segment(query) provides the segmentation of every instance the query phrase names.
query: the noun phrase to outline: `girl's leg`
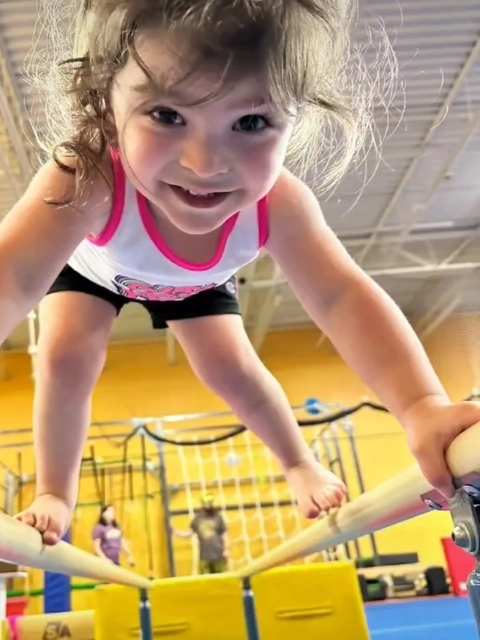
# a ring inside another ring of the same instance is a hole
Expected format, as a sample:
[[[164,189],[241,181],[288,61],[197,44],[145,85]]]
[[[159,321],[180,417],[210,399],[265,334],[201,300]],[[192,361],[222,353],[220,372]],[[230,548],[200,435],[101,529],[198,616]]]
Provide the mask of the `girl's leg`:
[[[240,420],[265,443],[279,460],[301,509],[306,517],[314,518],[340,503],[345,491],[343,483],[316,462],[302,435],[286,396],[278,382],[263,364],[254,349],[246,333],[240,315],[217,315],[178,321],[170,321],[169,325],[182,346],[195,373],[208,387],[228,403]]]

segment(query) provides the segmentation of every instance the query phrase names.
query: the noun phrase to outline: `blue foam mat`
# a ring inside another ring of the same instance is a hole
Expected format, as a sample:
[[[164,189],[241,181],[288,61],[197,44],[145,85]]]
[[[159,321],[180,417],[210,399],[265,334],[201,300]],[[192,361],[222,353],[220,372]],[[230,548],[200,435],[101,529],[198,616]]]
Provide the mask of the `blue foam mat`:
[[[434,598],[415,601],[400,602],[366,606],[367,618],[372,640],[479,640],[470,604],[468,598]]]

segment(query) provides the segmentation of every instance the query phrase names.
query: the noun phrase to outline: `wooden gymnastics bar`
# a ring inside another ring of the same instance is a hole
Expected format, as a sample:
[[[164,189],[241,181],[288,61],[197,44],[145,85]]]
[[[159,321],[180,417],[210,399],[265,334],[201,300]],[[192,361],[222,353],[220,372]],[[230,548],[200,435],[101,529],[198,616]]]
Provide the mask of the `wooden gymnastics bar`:
[[[394,525],[429,512],[432,507],[448,511],[450,505],[439,493],[432,488],[421,473],[419,466],[416,464],[372,490],[367,492],[321,519],[311,526],[245,566],[236,573],[238,577],[244,579],[274,567],[314,553],[322,552],[332,547]],[[480,489],[480,423],[461,434],[453,441],[447,453],[447,463],[458,489],[468,483],[472,484],[476,480]]]
[[[474,496],[480,509],[480,423],[461,434],[454,440],[446,454],[447,462],[457,488],[457,494],[452,501],[446,501],[428,483],[416,464],[374,489],[346,504],[258,559],[248,564],[235,575],[244,581],[258,573],[307,555],[324,550],[426,513],[432,508],[450,510],[455,520],[455,541],[473,555],[480,557],[480,521],[473,506]],[[151,626],[148,621],[148,598],[146,590],[152,585],[149,580],[117,566],[64,542],[51,546],[44,545],[40,533],[34,529],[5,514],[0,514],[0,558],[14,564],[135,587],[141,589],[142,599],[142,631],[147,639],[151,639]],[[476,590],[472,579],[469,584],[472,603],[480,634],[480,589]],[[480,569],[474,575],[480,586]]]

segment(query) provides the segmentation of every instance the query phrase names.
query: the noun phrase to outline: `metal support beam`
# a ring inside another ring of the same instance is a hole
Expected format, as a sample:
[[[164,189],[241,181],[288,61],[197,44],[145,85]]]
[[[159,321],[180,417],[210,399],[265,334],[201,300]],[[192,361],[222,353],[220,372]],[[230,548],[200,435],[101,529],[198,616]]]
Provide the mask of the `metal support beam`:
[[[167,328],[166,333],[167,357],[168,365],[173,366],[176,362],[176,340],[174,335],[172,331]]]
[[[480,270],[480,262],[469,262],[467,263],[458,263],[442,265],[443,264],[436,264],[420,266],[371,269],[364,270],[367,274],[374,278],[384,276],[411,276],[422,275],[431,273],[454,272],[462,272]],[[245,285],[246,289],[251,288],[254,290],[259,290],[276,286],[288,284],[287,280],[283,279],[278,281],[271,279],[259,280],[252,283]]]
[[[438,111],[421,143],[420,143],[417,155],[413,158],[393,194],[387,206],[381,215],[376,227],[373,232],[368,241],[356,257],[357,264],[362,265],[378,237],[379,232],[394,211],[404,191],[415,171],[422,157],[421,150],[429,144],[436,132],[436,128],[443,120],[449,108],[453,102],[468,76],[480,54],[480,38],[471,51],[461,71],[452,86],[446,98]]]
[[[17,177],[12,169],[11,160],[11,150],[9,150],[5,144],[5,141],[1,142],[1,113],[0,115],[0,171],[5,176],[12,191],[12,196],[13,194],[17,200],[22,196],[22,191]]]
[[[443,265],[448,264],[452,262],[471,244],[480,237],[480,227],[479,230],[473,235],[465,239],[440,263]]]
[[[420,339],[424,340],[436,330],[452,313],[461,301],[462,297],[459,292],[451,294],[443,299],[443,305],[436,305],[436,312],[427,314],[428,316],[428,320],[422,319],[417,328],[417,333]]]
[[[480,237],[480,226],[475,232],[468,237],[463,239],[461,243],[445,258],[439,262],[434,254],[434,248],[431,243],[427,244],[432,262],[436,261],[439,266],[444,266],[449,264],[459,257],[468,246]],[[438,272],[434,272],[425,278],[424,284],[414,297],[411,306],[415,309],[417,302],[423,300],[436,285],[438,279],[435,274]],[[436,304],[434,307],[429,310],[429,315],[433,313],[432,317],[438,310]],[[457,291],[460,287],[460,282],[456,281],[454,286]],[[460,280],[463,281],[464,277],[468,277],[468,269]],[[419,321],[418,325],[425,321],[425,317]]]
[[[36,380],[37,362],[38,345],[37,336],[37,314],[33,309],[27,316],[28,325],[29,339],[28,354],[30,355],[31,361],[32,379]]]
[[[251,298],[251,290],[246,290],[242,292],[241,304],[240,302],[241,313],[245,323],[248,322],[249,309]],[[242,277],[246,279],[247,282],[255,280],[255,274],[258,261],[256,260],[242,270]]]
[[[411,262],[423,266],[429,266],[433,263],[431,261],[424,258],[402,248],[394,245],[393,247],[389,247],[389,251],[390,250],[394,252],[403,257],[407,258]]]
[[[318,340],[315,345],[315,348],[318,349],[322,348],[322,347],[327,339],[326,335],[322,332]]]
[[[428,192],[422,203],[416,204],[413,210],[414,215],[409,217],[408,223],[401,231],[399,239],[399,245],[407,240],[416,223],[423,213],[440,186],[444,182],[445,176],[449,174],[458,159],[468,146],[477,133],[480,126],[480,109],[472,119],[464,134],[457,143],[453,152],[446,163],[431,187]]]
[[[431,4],[431,0],[402,0],[401,6],[392,4],[391,0],[375,1],[375,11],[381,15],[386,11],[392,11],[392,8],[396,12],[402,10],[406,12],[408,10],[430,10],[432,6]],[[450,10],[453,5],[451,0],[435,0],[435,5],[436,9],[446,8]],[[462,0],[462,8],[465,7],[477,8],[478,4],[477,0]]]
[[[453,239],[460,239],[471,238],[472,233],[476,233],[477,228],[452,229],[446,225],[443,230],[427,231],[419,232],[409,236],[408,243],[431,242]],[[338,236],[344,247],[351,248],[362,247],[369,241],[369,237],[350,237],[356,234],[352,234],[346,237]],[[401,230],[400,225],[383,237],[377,240],[376,246],[395,245],[398,241],[398,236]]]
[[[281,271],[275,262],[272,277],[270,290],[268,291],[258,312],[257,319],[253,330],[252,343],[258,354],[263,344],[274,314],[279,305],[281,304],[283,297],[276,284],[280,284],[284,280]]]
[[[5,381],[7,378],[7,362],[6,353],[4,348],[0,347],[0,380]]]
[[[370,269],[365,272],[372,277],[389,276],[396,276],[411,275],[409,276],[421,275],[427,273],[432,273],[451,272],[456,271],[460,272],[465,271],[471,271],[480,269],[480,262],[467,262],[467,263],[437,264],[433,264],[426,266],[419,266],[378,269]]]
[[[0,35],[0,112],[10,139],[15,157],[18,164],[19,176],[22,182],[27,180],[32,175],[34,162],[33,146],[26,143],[28,137],[34,137],[21,100],[21,94],[15,78],[14,72],[9,61],[4,42]]]

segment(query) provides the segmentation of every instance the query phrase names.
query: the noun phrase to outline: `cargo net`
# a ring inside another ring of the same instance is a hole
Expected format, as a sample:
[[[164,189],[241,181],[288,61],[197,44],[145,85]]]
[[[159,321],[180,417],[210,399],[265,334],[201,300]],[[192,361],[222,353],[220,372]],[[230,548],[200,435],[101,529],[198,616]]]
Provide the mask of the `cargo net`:
[[[169,520],[176,575],[195,575],[199,573],[200,563],[198,536],[190,532],[193,518],[202,510],[202,501],[205,496],[213,498],[214,505],[226,525],[229,550],[227,570],[234,571],[269,551],[302,530],[312,525],[301,513],[276,459],[265,445],[248,430],[235,431],[235,427],[215,426],[169,430],[164,422],[161,433],[166,442],[163,446],[169,505]],[[349,483],[354,482],[355,465],[351,459],[351,447],[345,432],[344,421],[337,424],[313,424],[302,428],[303,436],[321,462]],[[307,563],[352,557],[352,553],[342,546],[300,559],[295,563]],[[316,422],[310,410],[306,420]],[[343,463],[339,468],[338,459],[345,459],[347,472]],[[341,438],[334,438],[336,433],[343,433]]]
[[[283,477],[276,461],[267,448],[248,431],[220,442],[214,441],[209,444],[198,444],[205,439],[205,434],[198,433],[192,438],[189,446],[167,446],[165,453],[167,475],[170,497],[170,520],[172,528],[176,575],[196,575],[199,571],[199,552],[198,539],[195,535],[183,540],[181,536],[189,533],[193,518],[202,507],[202,498],[207,495],[212,496],[216,507],[226,525],[230,550],[228,570],[236,570],[253,559],[259,557],[311,523],[303,518]],[[314,554],[303,561],[308,563],[316,559]]]

